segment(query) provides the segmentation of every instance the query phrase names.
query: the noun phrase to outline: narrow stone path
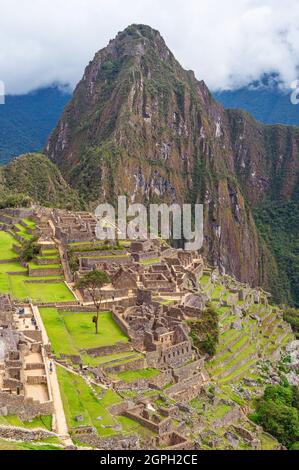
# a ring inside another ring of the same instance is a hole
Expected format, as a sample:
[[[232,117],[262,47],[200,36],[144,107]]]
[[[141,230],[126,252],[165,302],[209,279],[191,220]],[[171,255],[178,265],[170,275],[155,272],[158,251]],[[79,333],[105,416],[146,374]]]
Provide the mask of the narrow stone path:
[[[66,420],[60,391],[58,379],[56,371],[56,364],[48,358],[46,358],[48,370],[50,370],[50,361],[52,365],[52,371],[49,375],[50,384],[52,393],[54,408],[54,428],[56,432],[61,438],[61,440],[65,447],[71,447],[74,445],[70,437]]]
[[[45,367],[47,368],[49,380],[49,385],[51,389],[54,409],[54,413],[53,418],[54,419],[53,426],[55,431],[61,438],[61,443],[66,447],[70,447],[74,445],[70,437],[66,420],[60,391],[58,379],[56,371],[56,367],[54,361],[47,356],[45,356]],[[32,310],[34,314],[36,322],[42,333],[42,339],[44,347],[50,345],[49,339],[40,314],[38,307],[32,305]],[[52,372],[50,372],[50,362],[52,366]]]

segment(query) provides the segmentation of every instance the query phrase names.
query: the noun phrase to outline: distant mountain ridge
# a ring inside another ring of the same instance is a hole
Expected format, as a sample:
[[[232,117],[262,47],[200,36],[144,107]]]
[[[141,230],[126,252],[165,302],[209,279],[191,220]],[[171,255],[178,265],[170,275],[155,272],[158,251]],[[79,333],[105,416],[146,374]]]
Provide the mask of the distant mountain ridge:
[[[14,157],[29,152],[36,152],[43,148],[50,133],[55,126],[64,108],[71,96],[69,89],[56,86],[40,89],[25,95],[15,96],[6,96],[6,101],[5,105],[0,105],[0,165],[7,163]]]
[[[281,88],[278,77],[265,75],[260,81],[252,83],[239,89],[228,91],[219,91],[213,93],[214,97],[226,108],[234,108],[243,109],[253,115],[257,120],[267,124],[279,124],[299,126],[299,105],[294,105],[291,101],[291,95],[293,90],[291,88],[287,90]]]

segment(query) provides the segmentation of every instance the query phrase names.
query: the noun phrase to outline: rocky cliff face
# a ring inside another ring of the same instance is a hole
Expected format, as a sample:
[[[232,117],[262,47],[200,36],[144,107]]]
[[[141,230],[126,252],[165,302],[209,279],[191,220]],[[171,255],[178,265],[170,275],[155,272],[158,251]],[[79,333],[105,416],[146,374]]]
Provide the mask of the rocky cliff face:
[[[240,279],[255,285],[268,278],[266,266],[271,262],[274,270],[275,263],[269,251],[264,249],[258,234],[251,209],[272,195],[290,198],[295,193],[298,176],[298,155],[299,129],[280,126],[265,126],[255,121],[245,113],[237,111],[227,111],[213,99],[204,82],[196,80],[193,72],[184,70],[176,60],[157,31],[142,25],[133,25],[117,36],[107,47],[96,54],[94,59],[87,67],[83,78],[76,88],[73,98],[48,142],[46,153],[57,164],[68,181],[93,206],[100,200],[114,200],[116,194],[126,194],[134,201],[156,202],[160,201],[201,202],[205,204],[205,237],[204,252],[209,259]]]

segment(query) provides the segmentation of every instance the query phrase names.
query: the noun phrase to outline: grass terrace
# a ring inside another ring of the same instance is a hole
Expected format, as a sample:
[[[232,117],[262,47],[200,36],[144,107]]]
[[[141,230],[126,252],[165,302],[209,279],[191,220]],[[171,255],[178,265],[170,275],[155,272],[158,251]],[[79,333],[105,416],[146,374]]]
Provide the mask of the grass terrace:
[[[35,224],[30,226],[29,227],[26,223],[26,226],[23,226],[23,225],[19,223],[15,225],[17,235],[21,236],[24,240],[28,241],[32,239],[35,236],[31,233],[29,233],[27,229],[33,230],[36,228]]]
[[[62,279],[54,283],[37,283],[25,282],[35,280],[35,281],[56,280],[59,276],[38,277],[30,278],[27,274],[27,270],[21,266],[17,261],[13,263],[0,264],[0,293],[10,293],[15,299],[22,300],[31,299],[36,302],[66,302],[75,300],[72,293],[65,284]],[[17,274],[9,274],[11,273],[19,273]]]
[[[33,262],[29,262],[28,265],[31,269],[60,269],[62,267],[61,264],[56,264],[38,265],[36,262],[32,261]]]
[[[154,259],[153,259],[145,261],[142,261],[139,263],[145,266],[155,264],[157,264],[161,262],[161,258],[156,258]]]
[[[34,450],[43,451],[53,451],[62,450],[61,446],[57,446],[57,445],[45,442],[32,442],[8,441],[0,439],[0,451],[2,450],[13,451],[30,451]]]
[[[55,355],[60,356],[61,354],[70,355],[79,355],[81,349],[90,349],[114,344],[118,342],[122,342],[126,343],[129,339],[124,334],[119,327],[113,320],[111,312],[105,312],[100,315],[99,326],[99,334],[96,336],[94,325],[92,322],[93,313],[61,313],[55,308],[40,308],[40,312],[52,346]]]
[[[78,414],[83,417],[83,422],[79,424],[93,426],[97,430],[97,434],[101,437],[107,437],[114,436],[121,433],[123,435],[131,435],[137,433],[142,437],[152,436],[154,434],[135,421],[123,416],[113,416],[108,410],[112,405],[121,403],[122,399],[118,394],[111,390],[104,391],[98,388],[98,396],[89,388],[84,380],[79,376],[71,373],[61,367],[57,367],[57,371],[60,384],[63,404],[68,425],[70,430],[79,425],[75,418]],[[75,440],[80,442],[80,436]],[[121,426],[121,431],[117,428]]]
[[[28,429],[34,429],[38,428],[45,429],[49,431],[53,430],[52,429],[52,416],[41,416],[30,421],[25,421],[21,420],[18,416],[12,415],[4,417],[5,416],[0,416],[0,425],[4,425],[11,426],[20,427]]]
[[[0,260],[8,260],[17,258],[17,254],[12,248],[13,244],[18,244],[18,242],[14,239],[12,235],[4,231],[0,231]]]
[[[64,409],[69,429],[79,426],[75,418],[79,415],[83,417],[83,421],[79,424],[93,426],[101,437],[116,435],[118,433],[112,427],[118,425],[117,419],[111,415],[108,408],[114,404],[120,403],[122,400],[113,390],[103,391],[102,398],[97,397],[91,388],[89,388],[83,378],[68,371],[58,365],[57,370]]]
[[[117,378],[127,383],[129,383],[135,381],[139,379],[148,379],[153,378],[159,375],[160,371],[156,369],[142,369],[138,370],[131,370],[125,371],[115,374]]]

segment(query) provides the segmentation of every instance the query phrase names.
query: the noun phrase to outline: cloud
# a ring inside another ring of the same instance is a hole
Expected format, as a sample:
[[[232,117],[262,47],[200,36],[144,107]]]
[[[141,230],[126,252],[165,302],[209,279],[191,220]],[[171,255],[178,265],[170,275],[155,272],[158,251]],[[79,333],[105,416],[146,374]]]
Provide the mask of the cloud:
[[[0,0],[0,80],[5,81],[7,93],[22,93],[56,82],[69,83],[73,87],[82,77],[85,66],[93,57],[95,52],[106,45],[118,32],[134,22],[148,24],[160,31],[170,48],[185,68],[194,70],[197,77],[205,80],[211,89],[230,89],[245,85],[266,73],[278,73],[287,88],[298,77],[299,55],[299,5],[297,0],[208,0],[102,0]]]

